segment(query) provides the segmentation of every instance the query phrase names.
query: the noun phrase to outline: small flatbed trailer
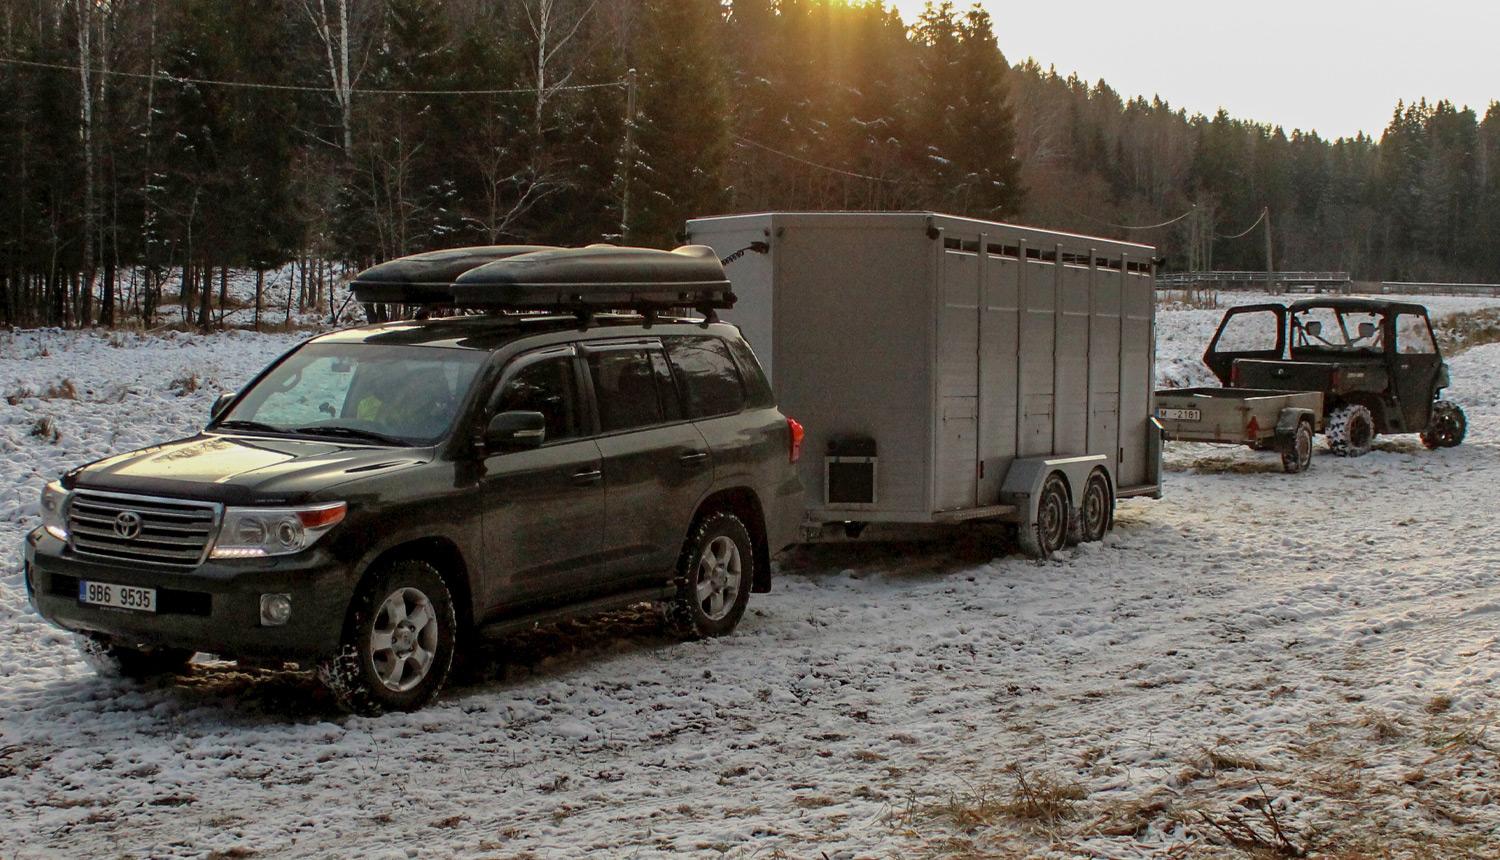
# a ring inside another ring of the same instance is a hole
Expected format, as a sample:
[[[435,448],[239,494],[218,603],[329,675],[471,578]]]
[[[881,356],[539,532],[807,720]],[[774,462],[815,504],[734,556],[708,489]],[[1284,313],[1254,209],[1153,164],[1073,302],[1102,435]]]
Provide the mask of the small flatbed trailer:
[[[1313,435],[1323,429],[1323,393],[1318,391],[1293,392],[1264,389],[1197,387],[1157,390],[1156,395],[1156,417],[1167,440],[1213,443],[1243,444],[1259,450],[1276,450],[1281,454],[1284,470],[1290,474],[1305,471],[1311,464]]]

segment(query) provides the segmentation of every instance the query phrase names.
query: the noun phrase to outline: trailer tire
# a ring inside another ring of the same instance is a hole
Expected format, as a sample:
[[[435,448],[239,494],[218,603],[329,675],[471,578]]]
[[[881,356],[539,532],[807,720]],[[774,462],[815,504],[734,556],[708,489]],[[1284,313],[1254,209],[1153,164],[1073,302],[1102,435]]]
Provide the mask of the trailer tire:
[[[1053,472],[1044,481],[1039,495],[1035,521],[1019,524],[1017,532],[1018,544],[1025,554],[1037,559],[1046,559],[1065,546],[1070,529],[1071,509],[1066,482],[1059,473]]]
[[[1284,471],[1289,474],[1297,474],[1305,471],[1311,466],[1313,446],[1313,426],[1311,421],[1303,420],[1298,422],[1295,432],[1283,440],[1281,448],[1281,457]]]
[[[1094,542],[1101,541],[1112,527],[1115,502],[1108,479],[1102,471],[1095,471],[1089,476],[1078,508],[1079,514],[1079,530],[1083,542]]]
[[[1426,447],[1433,450],[1445,447],[1455,447],[1462,443],[1466,434],[1466,417],[1461,407],[1452,401],[1438,400],[1433,405],[1429,425],[1421,434],[1421,440]]]
[[[1375,423],[1368,407],[1352,403],[1343,405],[1335,409],[1329,414],[1325,431],[1331,450],[1336,456],[1347,457],[1357,457],[1368,453],[1376,436]]]

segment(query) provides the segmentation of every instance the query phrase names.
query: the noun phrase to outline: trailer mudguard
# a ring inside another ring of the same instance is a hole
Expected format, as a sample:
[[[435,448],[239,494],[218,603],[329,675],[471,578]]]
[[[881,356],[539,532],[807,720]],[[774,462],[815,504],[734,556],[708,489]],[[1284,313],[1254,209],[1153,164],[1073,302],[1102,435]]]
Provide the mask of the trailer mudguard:
[[[1070,501],[1076,516],[1077,496],[1082,490],[1091,472],[1103,466],[1109,474],[1112,494],[1114,477],[1107,454],[1081,455],[1083,456],[1016,458],[1006,473],[999,498],[1003,503],[1015,505],[1017,509],[1016,520],[1024,524],[1036,522],[1041,486],[1054,471],[1061,473],[1068,484]]]
[[[1318,417],[1312,410],[1298,407],[1285,407],[1279,414],[1275,429],[1275,436],[1279,438],[1289,437],[1295,434],[1298,424],[1305,419],[1313,425],[1314,430],[1318,429]]]

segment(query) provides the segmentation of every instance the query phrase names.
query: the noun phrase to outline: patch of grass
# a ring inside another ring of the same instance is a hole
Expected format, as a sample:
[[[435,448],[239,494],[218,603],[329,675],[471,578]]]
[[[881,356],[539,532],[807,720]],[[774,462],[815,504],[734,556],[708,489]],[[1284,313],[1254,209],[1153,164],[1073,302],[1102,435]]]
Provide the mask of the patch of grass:
[[[1434,333],[1445,356],[1452,356],[1479,345],[1500,342],[1500,309],[1488,308],[1471,312],[1452,315],[1435,321]]]
[[[199,390],[201,383],[199,376],[195,373],[189,373],[173,379],[167,388],[180,397],[192,394]]]
[[[60,382],[48,387],[42,395],[42,399],[51,400],[63,399],[68,400],[77,400],[78,396],[77,388],[70,379],[64,378]]]
[[[1309,849],[1298,844],[1287,834],[1275,805],[1257,780],[1261,797],[1250,799],[1253,812],[1228,811],[1214,816],[1199,809],[1198,816],[1214,833],[1230,845],[1255,855],[1288,858],[1306,857]]]
[[[1435,696],[1426,704],[1425,709],[1427,713],[1435,715],[1445,713],[1451,709],[1453,704],[1453,699],[1447,695],[1440,694]]]
[[[1389,716],[1375,711],[1366,711],[1360,716],[1356,722],[1359,726],[1370,729],[1375,741],[1387,742],[1404,737],[1405,733],[1397,722]]]
[[[53,418],[49,416],[42,416],[36,420],[30,431],[30,435],[41,440],[55,444],[60,441],[61,434]]]
[[[1196,458],[1186,463],[1168,463],[1167,471],[1191,471],[1198,474],[1246,474],[1279,473],[1283,471],[1280,458],[1258,458],[1249,460],[1239,459],[1231,455],[1212,455]]]
[[[1214,773],[1238,770],[1260,771],[1266,769],[1262,763],[1249,756],[1227,749],[1221,745],[1202,750],[1202,758],[1198,764],[1199,768]]]

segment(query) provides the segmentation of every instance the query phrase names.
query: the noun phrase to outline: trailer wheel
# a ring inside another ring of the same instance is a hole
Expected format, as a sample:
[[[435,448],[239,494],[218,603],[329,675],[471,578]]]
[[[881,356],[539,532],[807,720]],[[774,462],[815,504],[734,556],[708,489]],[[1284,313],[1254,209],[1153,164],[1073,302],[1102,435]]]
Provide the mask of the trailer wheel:
[[[1034,558],[1045,559],[1065,545],[1070,523],[1070,508],[1066,483],[1059,473],[1054,472],[1044,481],[1039,497],[1036,519],[1033,523],[1022,523],[1018,528],[1018,542],[1023,552]]]
[[[1289,437],[1285,439],[1281,447],[1281,457],[1284,471],[1290,475],[1306,471],[1311,465],[1313,445],[1313,431],[1311,421],[1299,421],[1296,431]]]
[[[1422,443],[1429,449],[1436,449],[1442,447],[1457,447],[1466,436],[1466,415],[1458,404],[1445,400],[1438,400],[1433,405],[1429,425],[1421,434]]]
[[[1101,471],[1095,471],[1088,479],[1079,508],[1081,537],[1084,542],[1094,542],[1101,541],[1112,526],[1114,503],[1108,479]]]
[[[1376,433],[1372,414],[1367,407],[1357,404],[1345,404],[1332,411],[1328,417],[1325,431],[1331,450],[1336,456],[1347,457],[1357,457],[1368,453],[1373,443]]]

